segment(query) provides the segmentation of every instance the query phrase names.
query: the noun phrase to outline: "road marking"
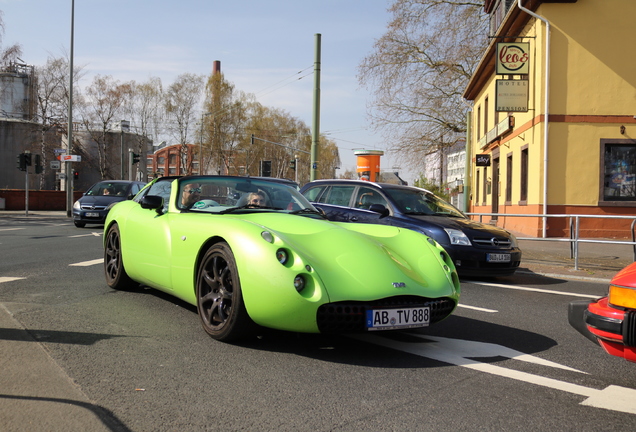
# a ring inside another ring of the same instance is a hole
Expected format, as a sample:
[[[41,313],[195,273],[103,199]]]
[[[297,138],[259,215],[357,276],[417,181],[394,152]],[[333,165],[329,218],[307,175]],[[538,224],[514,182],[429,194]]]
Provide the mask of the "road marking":
[[[4,231],[21,230],[26,228],[1,228],[0,231]]]
[[[545,293],[559,295],[579,297],[598,299],[601,295],[591,295],[578,293],[557,291],[526,287],[510,285],[493,283],[489,283],[472,281],[465,281],[465,282],[474,284],[478,285],[489,286],[524,291],[528,291]]]
[[[26,277],[0,277],[0,283],[7,282],[9,282],[17,280],[26,279]]]
[[[102,234],[101,232],[91,232],[91,233],[69,236],[69,238],[73,238],[89,236],[99,237],[103,235]]]
[[[477,307],[476,306],[472,306],[460,304],[458,304],[457,307],[460,307],[468,309],[480,311],[490,313],[498,313],[498,310],[495,310]]]
[[[103,258],[99,258],[101,259],[98,259],[87,261],[70,264],[68,265],[71,266],[85,266],[83,267],[99,264],[104,262]]]
[[[376,335],[355,335],[351,337],[359,340],[397,350],[486,373],[571,393],[586,397],[582,405],[589,406],[627,413],[636,414],[636,389],[611,385],[604,389],[600,390],[528,373],[509,369],[488,363],[478,362],[472,358],[501,356],[516,360],[582,373],[584,372],[499,345],[466,340],[439,337],[427,335],[409,334],[422,340],[423,343],[399,341]]]

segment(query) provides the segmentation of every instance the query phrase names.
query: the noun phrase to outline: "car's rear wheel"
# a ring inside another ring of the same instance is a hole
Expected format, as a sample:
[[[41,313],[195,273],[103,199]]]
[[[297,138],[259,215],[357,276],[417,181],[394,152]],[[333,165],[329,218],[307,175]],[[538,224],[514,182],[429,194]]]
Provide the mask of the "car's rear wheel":
[[[85,227],[86,224],[83,222],[81,222],[75,221],[74,224],[76,227],[81,228]]]
[[[113,224],[108,230],[104,250],[104,267],[106,282],[111,288],[119,290],[125,290],[133,288],[137,285],[128,275],[125,270],[123,264],[121,246],[121,238],[119,229],[117,224]]]
[[[239,277],[233,254],[228,244],[224,243],[217,243],[208,249],[201,262],[197,277],[196,291],[198,312],[204,329],[212,338],[222,341],[234,341],[252,335],[257,327],[247,313],[243,300]]]

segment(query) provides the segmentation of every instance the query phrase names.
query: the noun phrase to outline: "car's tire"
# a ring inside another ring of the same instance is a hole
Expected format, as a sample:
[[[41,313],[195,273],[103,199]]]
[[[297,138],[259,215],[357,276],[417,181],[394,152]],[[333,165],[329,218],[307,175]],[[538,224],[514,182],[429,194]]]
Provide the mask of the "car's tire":
[[[74,221],[74,225],[79,228],[81,228],[85,227],[86,223],[82,222]]]
[[[203,258],[197,274],[196,292],[198,313],[205,331],[214,339],[227,342],[240,340],[254,335],[257,327],[249,316],[244,305],[238,272],[232,251],[227,243],[217,243],[208,249]]]
[[[106,236],[104,251],[104,269],[106,281],[109,287],[119,290],[128,290],[134,288],[138,285],[129,277],[124,268],[122,257],[120,232],[117,224],[113,224],[109,229]]]

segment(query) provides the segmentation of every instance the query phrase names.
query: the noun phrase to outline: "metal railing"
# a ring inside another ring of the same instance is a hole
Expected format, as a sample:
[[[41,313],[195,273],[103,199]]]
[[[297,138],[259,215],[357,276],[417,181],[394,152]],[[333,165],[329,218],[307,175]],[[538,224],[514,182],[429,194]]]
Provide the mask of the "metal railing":
[[[632,252],[633,260],[636,261],[636,234],[634,230],[636,223],[636,216],[604,215],[570,214],[519,214],[497,213],[464,213],[469,216],[479,216],[479,222],[483,223],[483,216],[510,217],[526,217],[549,218],[569,218],[569,226],[570,238],[564,238],[521,237],[517,237],[518,240],[548,241],[563,242],[570,242],[570,258],[574,258],[574,269],[579,271],[579,244],[584,243],[597,243],[623,245],[632,245]],[[580,239],[580,223],[583,218],[606,219],[621,219],[632,220],[630,229],[632,241],[626,241],[606,239]]]

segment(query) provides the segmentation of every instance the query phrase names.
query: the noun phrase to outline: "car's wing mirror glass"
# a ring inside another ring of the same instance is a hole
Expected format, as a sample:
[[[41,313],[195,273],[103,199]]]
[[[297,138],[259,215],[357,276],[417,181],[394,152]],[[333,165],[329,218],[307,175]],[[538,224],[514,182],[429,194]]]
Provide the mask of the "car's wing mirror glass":
[[[382,216],[380,217],[385,217],[389,215],[389,211],[384,205],[380,204],[371,204],[369,208],[370,211],[378,213]]]

